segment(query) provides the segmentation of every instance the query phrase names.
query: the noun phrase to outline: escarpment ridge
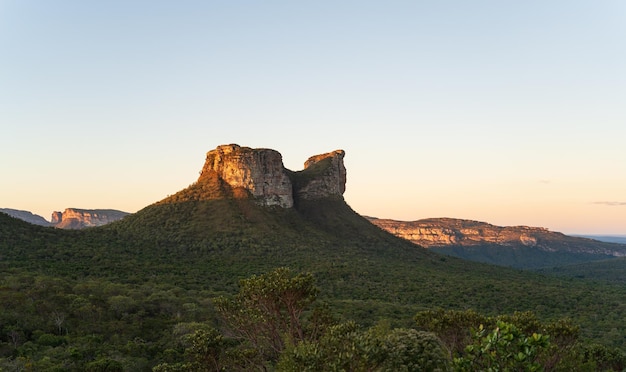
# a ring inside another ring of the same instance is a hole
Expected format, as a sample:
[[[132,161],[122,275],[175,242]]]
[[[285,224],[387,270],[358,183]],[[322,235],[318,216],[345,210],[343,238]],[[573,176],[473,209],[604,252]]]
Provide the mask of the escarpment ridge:
[[[497,226],[483,222],[451,218],[432,218],[413,221],[400,221],[366,217],[375,225],[397,236],[434,251],[451,255],[470,260],[523,268],[536,268],[569,264],[618,257],[626,257],[626,245],[606,242],[586,238],[569,236],[540,227],[518,226]]]

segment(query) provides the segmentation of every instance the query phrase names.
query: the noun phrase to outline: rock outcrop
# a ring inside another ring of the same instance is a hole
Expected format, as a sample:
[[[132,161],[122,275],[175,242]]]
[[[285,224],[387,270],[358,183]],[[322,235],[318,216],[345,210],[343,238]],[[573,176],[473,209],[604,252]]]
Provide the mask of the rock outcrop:
[[[568,236],[557,232],[553,232],[541,227],[515,226],[501,227],[482,222],[449,218],[435,218],[412,221],[399,221],[367,217],[372,223],[391,233],[421,246],[434,249],[453,246],[464,247],[475,247],[488,245],[512,248],[531,247],[547,252],[567,252],[574,253],[595,254],[618,257],[626,256],[626,245],[606,243],[585,238]]]
[[[219,146],[207,153],[206,160],[197,182],[187,189],[167,198],[159,203],[214,199],[226,197],[252,197],[259,205],[292,208],[297,198],[311,200],[335,196],[341,197],[345,191],[346,171],[343,161],[346,152],[339,150],[310,157],[304,164],[304,169],[296,172],[286,169],[283,164],[281,154],[274,150],[262,148],[255,149],[234,144]]]
[[[293,197],[292,184],[282,163],[282,156],[279,152],[269,149],[253,149],[232,144],[219,146],[214,150],[208,152],[198,183],[215,174],[232,188],[242,188],[248,191],[260,204],[268,206],[276,205],[286,208],[293,207]]]
[[[342,149],[335,151],[310,157],[304,164],[304,170],[301,172],[309,177],[304,177],[307,182],[303,182],[295,191],[298,197],[311,200],[334,196],[341,196],[345,192],[346,176],[346,171],[343,160],[345,153]]]
[[[129,214],[123,211],[107,209],[96,209],[92,210],[86,209],[69,208],[62,212],[53,211],[51,218],[52,225],[58,228],[69,229],[81,229],[87,227],[101,226],[121,219]]]

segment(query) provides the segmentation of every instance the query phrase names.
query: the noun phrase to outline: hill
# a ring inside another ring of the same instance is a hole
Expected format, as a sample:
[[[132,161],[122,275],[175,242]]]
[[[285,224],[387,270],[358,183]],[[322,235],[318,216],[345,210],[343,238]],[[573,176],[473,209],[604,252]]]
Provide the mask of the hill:
[[[518,226],[503,227],[477,221],[447,218],[433,218],[414,221],[400,221],[367,217],[372,223],[393,234],[436,252],[469,260],[517,268],[530,269],[559,266],[626,256],[626,245],[601,241],[582,237],[569,236],[538,227]]]
[[[579,278],[565,279],[442,256],[381,230],[349,208],[342,196],[345,186],[344,151],[336,151],[310,158],[304,171],[288,171],[273,150],[242,148],[230,145],[209,152],[204,169],[196,184],[109,225],[81,230],[63,230],[40,227],[0,214],[0,300],[4,309],[1,313],[0,358],[21,353],[43,363],[46,357],[66,361],[123,361],[132,370],[145,370],[180,351],[173,336],[198,321],[219,326],[211,300],[216,296],[236,293],[238,280],[282,266],[312,273],[321,291],[321,298],[339,319],[353,319],[366,326],[387,318],[394,325],[412,325],[415,312],[437,308],[472,309],[488,314],[510,314],[516,311],[534,311],[543,321],[568,317],[581,326],[584,339],[624,349],[625,286],[587,281]]]
[[[46,226],[51,226],[50,222],[46,220],[41,216],[32,213],[28,211],[20,210],[5,208],[0,208],[0,213],[4,213],[12,217],[17,218],[35,225]]]

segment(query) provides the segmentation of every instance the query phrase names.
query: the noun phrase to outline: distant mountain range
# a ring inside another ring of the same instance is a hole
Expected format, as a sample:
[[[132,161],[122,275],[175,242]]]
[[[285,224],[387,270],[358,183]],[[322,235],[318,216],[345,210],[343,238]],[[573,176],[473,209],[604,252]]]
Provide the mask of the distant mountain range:
[[[61,212],[52,212],[51,223],[41,216],[32,213],[28,211],[0,208],[0,212],[36,225],[45,226],[50,226],[65,229],[80,229],[90,227],[100,226],[122,219],[130,213],[117,210],[109,209],[88,209],[68,208]]]
[[[448,218],[433,218],[414,221],[400,221],[367,217],[372,223],[389,232],[433,251],[470,260],[520,268],[532,269],[572,264],[618,257],[626,257],[626,244],[619,244],[582,237],[569,236],[539,227],[517,226],[502,227],[478,221]]]

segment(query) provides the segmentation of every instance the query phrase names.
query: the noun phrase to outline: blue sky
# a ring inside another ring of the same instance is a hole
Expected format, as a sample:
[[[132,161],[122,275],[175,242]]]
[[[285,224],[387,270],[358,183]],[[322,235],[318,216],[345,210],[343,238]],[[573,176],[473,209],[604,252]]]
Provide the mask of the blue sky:
[[[0,0],[0,173],[0,207],[30,210],[47,218],[53,210],[68,208],[113,208],[133,212],[187,186],[196,179],[207,151],[226,143],[279,150],[288,169],[299,170],[308,156],[344,148],[348,173],[346,200],[360,214],[407,220],[441,216],[480,220],[496,224],[542,226],[569,233],[626,233],[626,54],[623,39],[626,34],[626,3],[619,1],[315,1],[72,1]]]

